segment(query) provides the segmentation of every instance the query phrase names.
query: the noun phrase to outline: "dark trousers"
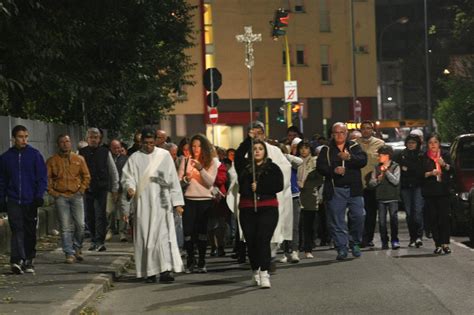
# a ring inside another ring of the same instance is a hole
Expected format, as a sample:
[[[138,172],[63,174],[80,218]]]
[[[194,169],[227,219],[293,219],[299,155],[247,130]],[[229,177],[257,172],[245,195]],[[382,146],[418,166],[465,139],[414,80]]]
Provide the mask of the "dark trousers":
[[[277,207],[259,207],[256,213],[253,208],[246,208],[240,209],[240,221],[244,236],[247,243],[248,254],[252,270],[256,270],[260,268],[261,271],[265,271],[269,269],[271,260],[271,252],[270,243],[277,224],[279,215]]]
[[[327,220],[326,209],[324,203],[319,205],[319,209],[317,212],[318,219],[314,220],[317,227],[317,235],[320,239],[322,244],[326,244],[330,242],[329,232],[327,224]]]
[[[428,216],[431,223],[430,225],[433,238],[436,246],[439,247],[444,244],[450,244],[450,204],[448,196],[437,196],[435,197],[425,197],[426,209],[428,212]]]
[[[391,242],[399,242],[398,235],[398,201],[388,202],[378,202],[379,226],[379,231],[381,238],[382,244],[388,244],[389,238],[388,240],[387,223],[387,211],[390,217],[390,222]]]
[[[107,226],[108,226],[106,212],[107,190],[103,190],[105,191],[91,193],[87,192],[85,195],[86,217],[87,223],[91,236],[92,243],[99,246],[104,244]]]
[[[198,243],[199,258],[201,267],[203,267],[207,245],[207,237],[208,215],[213,205],[213,200],[195,200],[185,199],[185,204],[183,216],[183,230],[185,243],[184,245],[187,252],[189,265],[194,259],[194,243]]]
[[[302,218],[303,222],[303,239],[304,237],[303,250],[306,252],[312,252],[312,247],[313,249],[314,243],[315,227],[318,226],[315,222],[315,221],[319,221],[318,211],[314,210],[302,210],[301,213]]]
[[[375,192],[375,190],[368,189],[364,189],[363,195],[364,197],[364,203],[366,215],[365,219],[363,237],[362,242],[366,244],[373,241],[377,215],[377,206],[378,208]]]
[[[10,263],[15,263],[20,264],[24,261],[33,259],[36,255],[36,235],[38,211],[36,206],[30,205],[19,205],[12,201],[9,201],[7,206],[8,220],[12,232],[11,241],[11,246]]]

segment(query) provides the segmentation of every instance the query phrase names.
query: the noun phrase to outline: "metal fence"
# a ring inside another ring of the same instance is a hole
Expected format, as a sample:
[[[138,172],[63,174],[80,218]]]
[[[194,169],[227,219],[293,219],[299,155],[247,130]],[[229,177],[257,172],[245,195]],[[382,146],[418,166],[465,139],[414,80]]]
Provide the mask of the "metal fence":
[[[65,133],[70,135],[73,146],[73,150],[76,150],[78,142],[84,139],[85,133],[84,127],[80,126],[72,126],[49,123],[33,120],[24,119],[8,116],[0,116],[0,154],[11,148],[12,142],[11,130],[17,125],[23,125],[29,130],[29,144],[41,152],[45,160],[54,154],[57,150],[56,139],[58,135]]]

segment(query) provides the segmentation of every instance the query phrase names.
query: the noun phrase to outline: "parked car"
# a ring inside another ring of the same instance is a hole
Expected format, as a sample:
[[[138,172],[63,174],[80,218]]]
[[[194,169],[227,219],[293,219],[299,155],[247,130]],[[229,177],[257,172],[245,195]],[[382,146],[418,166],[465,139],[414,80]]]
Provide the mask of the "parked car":
[[[454,169],[453,182],[450,199],[451,200],[452,214],[451,220],[453,232],[459,232],[466,229],[471,232],[474,228],[474,211],[472,203],[474,202],[474,196],[472,196],[474,184],[474,134],[465,134],[457,137],[454,141],[451,146],[450,152]]]

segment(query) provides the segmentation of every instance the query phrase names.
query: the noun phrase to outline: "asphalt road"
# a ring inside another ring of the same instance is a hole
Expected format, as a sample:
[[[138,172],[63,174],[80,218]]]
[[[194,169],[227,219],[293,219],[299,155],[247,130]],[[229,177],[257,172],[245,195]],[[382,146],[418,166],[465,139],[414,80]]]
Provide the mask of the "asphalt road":
[[[266,291],[250,285],[250,273],[248,265],[238,265],[228,258],[216,258],[208,259],[208,274],[177,275],[175,284],[146,284],[140,279],[135,279],[133,270],[117,281],[112,289],[90,306],[89,310],[95,310],[100,314],[130,314],[134,313],[167,314],[171,313],[186,314],[316,314],[474,314],[474,250],[462,244],[467,238],[454,237],[452,247],[453,251],[451,255],[436,256],[432,254],[434,247],[431,240],[425,240],[425,246],[419,249],[407,247],[407,234],[401,234],[402,249],[382,251],[379,246],[371,250],[364,250],[361,258],[337,262],[335,258],[335,252],[326,247],[316,248],[314,260],[303,260],[297,264],[279,264],[276,274],[271,277],[272,288]]]

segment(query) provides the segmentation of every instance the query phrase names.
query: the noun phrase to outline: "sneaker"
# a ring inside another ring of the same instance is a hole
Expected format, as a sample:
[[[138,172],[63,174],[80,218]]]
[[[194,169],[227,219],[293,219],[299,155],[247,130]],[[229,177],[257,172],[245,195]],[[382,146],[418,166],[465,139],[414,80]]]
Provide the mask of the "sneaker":
[[[97,245],[95,244],[91,244],[91,245],[88,249],[88,251],[95,251],[97,249]]]
[[[18,274],[19,275],[24,273],[22,268],[21,264],[13,263],[11,265],[11,270],[14,274]]]
[[[410,241],[408,245],[408,247],[412,248],[416,246],[416,241]]]
[[[23,271],[26,273],[35,273],[35,269],[33,264],[33,260],[32,259],[30,260],[27,259],[25,262],[25,263],[23,267]]]
[[[202,266],[204,267],[196,267],[198,268],[194,271],[197,273],[207,273],[207,269],[206,266]]]
[[[112,230],[108,230],[105,237],[105,241],[110,241],[112,238],[113,234]]]
[[[291,263],[298,263],[300,260],[299,256],[299,252],[297,251],[293,251],[291,254]]]
[[[283,254],[283,257],[279,259],[279,262],[282,263],[286,263],[288,262],[288,258],[286,254],[287,253]]]
[[[157,282],[157,278],[156,275],[152,275],[154,276],[146,277],[146,278],[145,282],[148,283],[155,283]]]
[[[106,248],[104,244],[97,246],[96,250],[97,252],[101,252],[106,251]]]
[[[76,261],[76,257],[73,255],[66,255],[66,258],[65,263],[70,264],[74,264]]]
[[[436,247],[435,251],[434,249],[434,254],[440,255],[444,252],[443,251],[442,247]]]
[[[128,238],[127,237],[124,233],[120,233],[120,242],[128,242]]]
[[[77,261],[80,262],[84,260],[82,253],[82,250],[80,249],[76,249],[75,251],[75,255],[74,255]]]
[[[252,271],[252,284],[258,286],[260,286],[261,282],[260,281],[260,270],[258,269],[259,270]]]
[[[382,246],[382,250],[388,250],[389,248],[389,247],[388,243],[383,243]]]
[[[171,283],[175,280],[173,276],[172,276],[170,271],[166,271],[161,273],[160,272],[159,282],[162,283]]]
[[[340,249],[339,251],[338,249],[338,254],[336,258],[336,260],[343,260],[347,258],[348,254],[348,253],[347,249]]]
[[[188,256],[186,265],[185,269],[185,273],[188,274],[192,273],[194,270],[195,265],[194,258],[195,257],[190,257]]]
[[[304,254],[306,259],[313,259],[314,257],[311,252],[305,252],[305,254]]]
[[[225,257],[226,255],[224,247],[219,247],[217,253],[218,257]]]
[[[449,246],[447,245],[446,245],[442,247],[444,253],[447,254],[451,254],[452,252]]]
[[[266,289],[271,288],[270,280],[270,276],[268,272],[269,271],[260,271],[260,286],[262,289]]]
[[[393,243],[392,241],[392,249],[395,250],[399,249],[400,247],[400,243],[398,241],[394,241]]]
[[[359,245],[356,244],[351,247],[352,255],[354,257],[360,257],[361,255],[361,251]]]
[[[212,257],[216,257],[217,255],[217,249],[216,248],[212,248],[210,252],[210,256]]]
[[[423,243],[421,239],[422,238],[417,238],[415,242],[415,246],[418,248],[423,247]]]

